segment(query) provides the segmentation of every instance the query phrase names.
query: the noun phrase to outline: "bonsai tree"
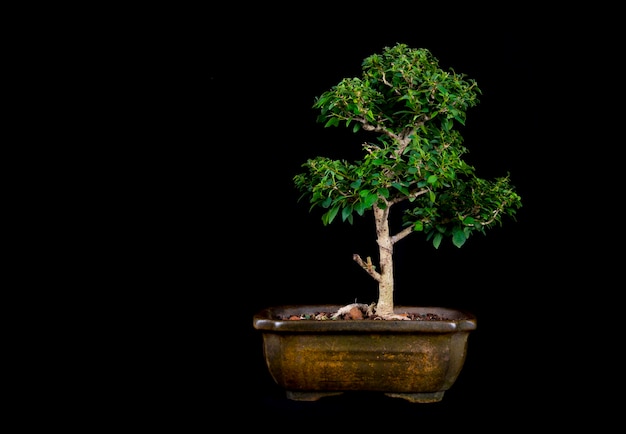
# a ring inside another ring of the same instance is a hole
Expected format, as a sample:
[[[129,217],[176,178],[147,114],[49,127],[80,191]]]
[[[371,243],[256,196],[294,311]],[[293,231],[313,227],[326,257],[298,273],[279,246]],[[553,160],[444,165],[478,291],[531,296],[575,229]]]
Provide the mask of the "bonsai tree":
[[[377,141],[362,143],[363,158],[357,161],[335,160],[321,156],[309,160],[301,166],[307,169],[293,178],[296,187],[302,194],[298,200],[308,197],[312,209],[320,206],[323,210],[322,221],[325,226],[339,219],[352,225],[355,215],[362,216],[369,211],[373,212],[378,250],[378,265],[369,255],[364,259],[358,254],[353,255],[354,261],[378,283],[378,300],[369,310],[383,319],[407,319],[394,313],[394,245],[411,234],[420,233],[436,248],[446,239],[460,249],[474,232],[484,234],[487,228],[501,224],[505,216],[515,219],[516,210],[522,206],[520,197],[515,191],[508,175],[491,180],[478,178],[474,168],[462,159],[467,150],[457,126],[465,125],[467,109],[478,104],[481,91],[475,81],[453,71],[441,69],[438,60],[426,49],[414,49],[399,43],[392,47],[385,47],[382,53],[369,56],[363,61],[361,78],[345,78],[316,99],[313,108],[321,110],[316,120],[326,127],[346,126],[355,133],[361,130],[372,133]],[[398,204],[406,204],[401,208],[403,225],[394,232],[390,226],[390,212]]]

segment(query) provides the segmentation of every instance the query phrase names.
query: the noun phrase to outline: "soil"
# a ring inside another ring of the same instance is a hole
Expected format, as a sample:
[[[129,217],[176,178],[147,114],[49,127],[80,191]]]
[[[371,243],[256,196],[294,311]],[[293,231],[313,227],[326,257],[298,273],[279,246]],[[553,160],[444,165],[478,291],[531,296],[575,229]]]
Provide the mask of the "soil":
[[[364,304],[353,304],[344,307],[335,312],[312,312],[310,313],[279,318],[285,320],[370,320],[384,320],[386,319],[374,313],[372,307]],[[445,320],[449,319],[434,313],[415,314],[417,313],[399,313],[398,316],[403,317],[400,319],[419,321],[430,321]]]

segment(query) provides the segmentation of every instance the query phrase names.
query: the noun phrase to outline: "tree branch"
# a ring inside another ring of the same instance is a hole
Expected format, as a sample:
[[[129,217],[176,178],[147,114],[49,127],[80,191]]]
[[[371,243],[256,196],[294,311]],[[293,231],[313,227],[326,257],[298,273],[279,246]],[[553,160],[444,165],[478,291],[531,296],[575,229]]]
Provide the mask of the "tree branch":
[[[372,277],[379,282],[381,281],[381,275],[376,271],[374,266],[373,266],[371,261],[371,257],[367,257],[368,261],[364,262],[361,257],[357,254],[353,254],[353,260]]]

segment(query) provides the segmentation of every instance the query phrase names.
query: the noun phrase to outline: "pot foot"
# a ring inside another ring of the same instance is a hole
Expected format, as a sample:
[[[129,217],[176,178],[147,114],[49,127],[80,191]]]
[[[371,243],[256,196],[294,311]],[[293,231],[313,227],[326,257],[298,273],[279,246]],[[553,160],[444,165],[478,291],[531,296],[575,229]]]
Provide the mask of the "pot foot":
[[[431,403],[438,402],[442,400],[444,395],[444,391],[437,391],[439,392],[425,393],[385,393],[385,395],[394,398],[401,398],[413,403]]]
[[[322,398],[330,396],[334,396],[343,394],[344,392],[341,391],[337,392],[319,392],[305,391],[307,392],[299,391],[286,391],[286,397],[291,400],[298,401],[316,401]]]

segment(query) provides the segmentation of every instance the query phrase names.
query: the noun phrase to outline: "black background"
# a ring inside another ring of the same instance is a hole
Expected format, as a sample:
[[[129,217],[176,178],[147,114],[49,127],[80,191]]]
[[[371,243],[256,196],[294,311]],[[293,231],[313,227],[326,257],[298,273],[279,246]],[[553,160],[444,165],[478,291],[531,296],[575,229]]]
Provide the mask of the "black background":
[[[571,210],[578,171],[572,164],[577,132],[562,126],[564,100],[554,101],[573,80],[567,73],[584,38],[552,32],[553,18],[513,5],[506,11],[485,11],[468,3],[460,8],[384,5],[339,11],[335,8],[302,6],[297,12],[266,6],[241,6],[203,16],[187,14],[152,25],[159,30],[147,33],[149,66],[137,81],[148,83],[142,104],[150,107],[146,122],[152,139],[141,156],[141,182],[130,206],[141,210],[127,256],[141,256],[136,283],[146,289],[140,309],[156,322],[141,333],[131,351],[148,352],[129,372],[133,378],[126,400],[142,403],[141,418],[155,424],[194,425],[209,429],[223,417],[230,425],[282,430],[371,429],[369,424],[390,416],[393,429],[507,429],[514,426],[556,426],[585,416],[590,409],[578,410],[579,401],[596,401],[595,369],[590,371],[588,330],[570,321],[595,317],[595,301],[586,290],[582,299],[572,296],[574,286],[592,275],[586,260],[594,237],[562,214]],[[351,393],[314,402],[290,402],[272,380],[264,364],[260,335],[252,326],[252,315],[262,308],[280,304],[373,302],[377,286],[351,259],[353,253],[375,255],[374,229],[370,214],[350,225],[337,222],[324,228],[320,213],[299,200],[291,180],[308,157],[355,158],[360,139],[341,128],[325,129],[315,122],[314,98],[346,77],[359,76],[362,59],[398,42],[430,49],[442,66],[476,79],[483,92],[479,106],[469,110],[464,135],[469,161],[483,177],[503,176],[509,171],[523,202],[516,222],[505,220],[503,226],[472,237],[460,250],[447,243],[436,250],[418,234],[396,245],[396,304],[453,306],[475,313],[479,327],[470,337],[466,363],[459,377],[440,403],[418,405],[372,393]]]

